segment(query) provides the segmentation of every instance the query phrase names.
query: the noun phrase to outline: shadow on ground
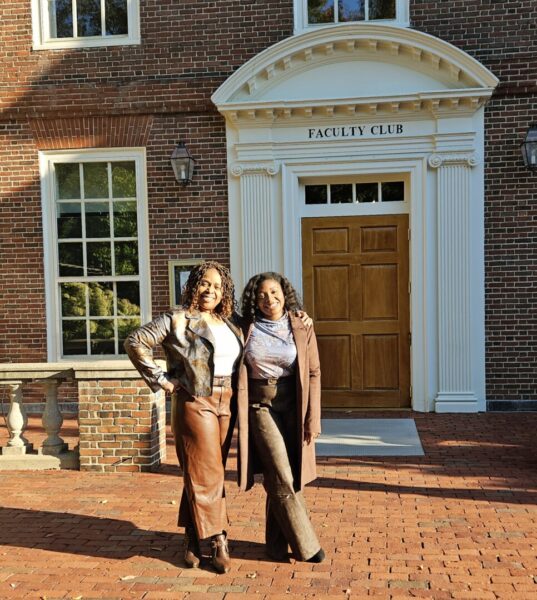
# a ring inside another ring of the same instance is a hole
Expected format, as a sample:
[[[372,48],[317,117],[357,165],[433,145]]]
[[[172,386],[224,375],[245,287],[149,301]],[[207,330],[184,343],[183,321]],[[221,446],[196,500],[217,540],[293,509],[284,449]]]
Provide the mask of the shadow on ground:
[[[185,568],[182,557],[184,535],[175,533],[140,529],[130,521],[77,514],[0,507],[0,546],[27,548],[78,555],[110,559],[125,559],[135,556],[142,556],[165,561],[176,567]],[[264,544],[249,541],[231,540],[230,551],[234,557],[254,561],[268,561],[264,554]],[[210,570],[208,563],[206,567]]]

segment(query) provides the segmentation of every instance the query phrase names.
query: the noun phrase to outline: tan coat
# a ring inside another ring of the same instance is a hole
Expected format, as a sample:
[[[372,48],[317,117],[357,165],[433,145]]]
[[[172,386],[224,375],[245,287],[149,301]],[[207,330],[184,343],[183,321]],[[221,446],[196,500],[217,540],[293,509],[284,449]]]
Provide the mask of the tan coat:
[[[320,382],[320,365],[316,337],[312,326],[306,328],[300,319],[289,312],[290,322],[297,350],[297,367],[296,371],[297,395],[297,413],[300,426],[297,434],[300,438],[297,443],[300,450],[300,490],[306,484],[316,478],[315,442],[308,444],[303,443],[305,430],[314,433],[320,433],[321,429]],[[262,472],[256,462],[254,446],[249,437],[248,414],[248,377],[246,365],[242,362],[239,371],[238,396],[238,467],[239,485],[241,489],[246,490],[250,489],[254,482],[253,477],[254,473]],[[253,324],[244,334],[247,341]]]

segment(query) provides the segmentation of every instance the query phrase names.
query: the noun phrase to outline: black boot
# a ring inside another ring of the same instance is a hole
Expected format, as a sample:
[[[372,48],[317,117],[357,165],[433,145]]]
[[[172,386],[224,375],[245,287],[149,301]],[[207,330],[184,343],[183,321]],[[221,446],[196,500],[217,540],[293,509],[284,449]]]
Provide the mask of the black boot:
[[[199,567],[201,559],[201,552],[198,538],[193,527],[187,527],[185,531],[184,544],[184,561],[187,566],[191,568],[195,568]]]
[[[211,558],[212,564],[216,571],[221,574],[227,573],[230,569],[231,565],[226,533],[225,531],[220,534],[211,536]]]
[[[322,548],[321,548],[318,552],[308,559],[307,560],[306,562],[315,563],[321,563],[325,558],[325,554]]]

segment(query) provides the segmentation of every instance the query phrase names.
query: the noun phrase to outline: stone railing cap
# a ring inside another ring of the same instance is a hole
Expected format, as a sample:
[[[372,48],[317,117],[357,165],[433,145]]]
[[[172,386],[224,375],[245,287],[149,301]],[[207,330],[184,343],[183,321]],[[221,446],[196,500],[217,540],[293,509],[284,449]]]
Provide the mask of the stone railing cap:
[[[57,363],[0,363],[0,383],[19,382],[35,380],[56,379],[62,380],[69,379],[137,379],[140,375],[129,360],[101,360],[97,361],[73,361]],[[165,362],[160,360],[156,362],[165,369]]]

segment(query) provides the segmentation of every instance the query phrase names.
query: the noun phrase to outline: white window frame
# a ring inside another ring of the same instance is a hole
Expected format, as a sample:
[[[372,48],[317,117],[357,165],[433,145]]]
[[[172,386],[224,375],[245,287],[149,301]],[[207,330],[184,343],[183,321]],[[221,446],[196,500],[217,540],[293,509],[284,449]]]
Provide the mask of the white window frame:
[[[145,148],[135,148],[119,149],[108,149],[77,150],[63,151],[39,151],[43,223],[46,308],[47,330],[47,353],[49,362],[77,361],[124,360],[126,355],[105,355],[71,356],[61,357],[61,319],[60,310],[61,306],[58,289],[58,258],[57,249],[58,243],[56,227],[56,202],[53,163],[127,161],[134,161],[136,166],[136,179],[138,208],[137,212],[141,323],[151,320],[151,302],[149,246],[146,164]]]
[[[141,43],[140,28],[140,0],[127,0],[128,28],[128,34],[123,35],[63,38],[51,38],[49,33],[48,0],[32,0],[33,50],[78,48],[108,46],[129,45],[136,45]]]
[[[307,16],[308,16],[308,0],[294,0],[294,33],[298,34],[325,27],[341,26],[358,23],[360,24],[381,25],[387,25],[405,27],[410,26],[409,15],[409,0],[396,0],[396,19],[370,20],[366,20],[353,22],[337,23],[308,24]]]

